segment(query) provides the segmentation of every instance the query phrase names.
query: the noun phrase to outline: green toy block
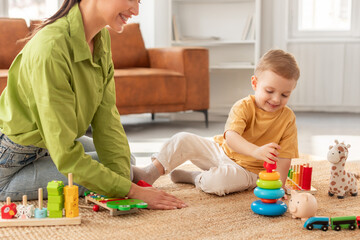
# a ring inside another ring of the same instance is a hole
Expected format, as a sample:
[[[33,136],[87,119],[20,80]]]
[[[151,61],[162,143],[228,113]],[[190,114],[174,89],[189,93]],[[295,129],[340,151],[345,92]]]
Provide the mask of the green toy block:
[[[64,202],[64,195],[60,195],[56,196],[52,195],[49,195],[48,198],[48,202],[51,203],[59,203],[63,204]]]
[[[47,208],[49,211],[59,211],[63,209],[64,208],[64,204],[56,203],[49,203],[48,201]]]
[[[49,216],[47,217],[52,218],[62,218],[63,216],[63,212],[62,210],[60,211],[49,211]]]
[[[64,194],[63,193],[63,191],[64,185],[62,181],[52,181],[48,183],[47,187],[48,195],[56,196]]]

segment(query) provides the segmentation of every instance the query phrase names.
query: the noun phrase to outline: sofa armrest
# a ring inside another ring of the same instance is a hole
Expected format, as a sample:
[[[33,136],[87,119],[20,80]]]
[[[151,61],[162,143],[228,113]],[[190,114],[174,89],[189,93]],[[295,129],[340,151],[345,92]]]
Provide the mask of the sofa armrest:
[[[185,77],[186,81],[186,97],[185,110],[204,110],[209,108],[209,58],[208,49],[197,47],[171,47],[167,48],[153,48],[148,50],[151,68],[158,68],[171,70],[182,73]]]
[[[0,69],[0,94],[2,93],[5,88],[7,84],[8,70],[6,69]]]

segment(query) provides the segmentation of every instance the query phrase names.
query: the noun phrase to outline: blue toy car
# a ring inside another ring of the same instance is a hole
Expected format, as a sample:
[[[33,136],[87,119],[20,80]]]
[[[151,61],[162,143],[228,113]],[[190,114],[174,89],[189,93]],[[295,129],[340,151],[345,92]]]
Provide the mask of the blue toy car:
[[[315,228],[316,229],[320,229],[324,231],[327,231],[330,225],[329,224],[329,218],[327,217],[310,217],[304,224],[304,228],[311,230]]]

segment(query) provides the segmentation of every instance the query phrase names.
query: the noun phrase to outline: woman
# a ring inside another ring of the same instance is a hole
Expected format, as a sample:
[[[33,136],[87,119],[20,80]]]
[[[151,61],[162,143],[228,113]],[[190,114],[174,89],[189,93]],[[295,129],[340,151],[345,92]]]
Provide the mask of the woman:
[[[24,48],[15,59],[9,70],[7,86],[0,98],[0,201],[9,196],[14,200],[20,200],[23,194],[28,195],[28,199],[36,199],[38,187],[45,188],[50,180],[62,180],[67,185],[66,173],[73,172],[74,182],[80,185],[79,191],[81,195],[87,189],[109,196],[141,199],[148,203],[149,208],[158,209],[172,209],[186,207],[182,201],[173,196],[154,188],[142,188],[131,182],[130,171],[130,151],[115,103],[115,94],[114,71],[111,56],[109,32],[104,28],[107,24],[116,31],[121,32],[128,19],[133,15],[138,15],[139,5],[138,0],[65,0],[60,10],[38,27]],[[91,123],[93,132],[94,144],[91,139],[83,136]]]

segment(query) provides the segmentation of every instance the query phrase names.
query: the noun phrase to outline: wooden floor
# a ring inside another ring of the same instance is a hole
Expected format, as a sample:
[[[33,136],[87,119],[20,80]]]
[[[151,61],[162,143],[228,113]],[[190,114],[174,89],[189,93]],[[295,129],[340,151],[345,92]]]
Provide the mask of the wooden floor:
[[[203,115],[199,113],[192,112],[188,113],[164,114],[157,114],[154,121],[151,120],[151,114],[125,115],[120,117],[129,140],[131,150],[137,158],[137,165],[143,165],[149,163],[151,154],[158,151],[163,143],[173,135],[178,132],[184,131],[194,133],[204,137],[212,137],[218,134],[222,134],[227,116],[209,115],[209,128],[206,128],[203,119]],[[348,161],[360,160],[360,114],[340,113],[332,113],[296,112],[298,132],[299,152],[318,156],[325,160],[329,145],[333,144],[335,139],[342,141],[353,146],[349,150],[349,156]]]

